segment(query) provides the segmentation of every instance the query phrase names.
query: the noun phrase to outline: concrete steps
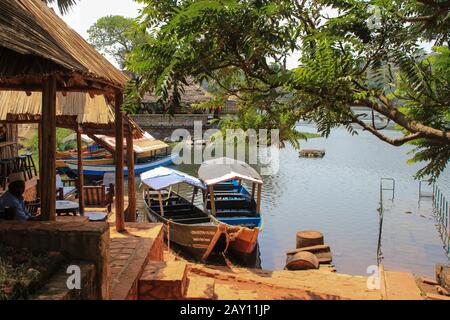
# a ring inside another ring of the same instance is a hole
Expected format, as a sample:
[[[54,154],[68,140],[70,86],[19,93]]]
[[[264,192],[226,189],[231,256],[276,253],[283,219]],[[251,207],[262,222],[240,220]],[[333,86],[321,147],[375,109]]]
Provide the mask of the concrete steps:
[[[382,270],[381,273],[381,286],[382,296],[384,300],[423,300],[424,298],[421,294],[420,290],[417,286],[415,279],[412,273],[406,272],[398,272]]]
[[[216,300],[215,285],[215,280],[210,278],[191,275],[189,277],[189,282],[187,291],[185,297],[186,300]]]
[[[172,261],[150,261],[147,265],[142,275],[139,280],[138,289],[138,296],[140,300],[215,300],[217,297],[215,291],[215,280],[208,277],[204,277],[189,273],[189,268],[187,263],[182,261]]]
[[[142,275],[139,280],[138,291],[139,300],[175,300],[182,299],[186,294],[187,286],[188,282],[187,277],[188,271],[186,263],[182,262],[172,261],[163,262],[157,261],[152,261],[147,264]]]

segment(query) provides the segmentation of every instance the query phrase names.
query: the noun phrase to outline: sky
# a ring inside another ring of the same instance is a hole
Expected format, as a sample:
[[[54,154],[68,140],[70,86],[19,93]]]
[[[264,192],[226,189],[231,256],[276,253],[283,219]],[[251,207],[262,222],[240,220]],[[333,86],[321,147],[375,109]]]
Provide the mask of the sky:
[[[64,21],[81,35],[87,39],[87,31],[91,25],[92,25],[100,18],[109,15],[121,15],[127,17],[137,17],[141,5],[136,3],[132,0],[80,0],[70,11],[70,12],[61,17],[65,20]],[[55,11],[59,14],[59,10]]]

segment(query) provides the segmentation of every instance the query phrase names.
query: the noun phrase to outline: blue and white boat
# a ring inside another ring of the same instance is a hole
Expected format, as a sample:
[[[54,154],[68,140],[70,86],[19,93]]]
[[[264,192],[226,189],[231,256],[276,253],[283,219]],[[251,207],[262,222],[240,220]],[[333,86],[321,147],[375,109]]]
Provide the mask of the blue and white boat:
[[[140,174],[153,169],[164,166],[169,166],[175,163],[179,158],[179,154],[170,154],[166,156],[157,157],[144,163],[139,163],[135,164],[134,175],[140,175]],[[114,164],[110,164],[108,165],[83,165],[83,173],[85,177],[103,177],[107,173],[115,173],[116,168]],[[78,174],[78,167],[77,162],[70,161],[66,161],[67,167],[73,172]],[[124,168],[124,176],[128,176],[129,173],[127,165]]]
[[[199,177],[208,187],[205,199],[205,209],[220,222],[233,226],[242,226],[246,227],[242,233],[231,243],[231,250],[241,255],[250,255],[255,249],[259,233],[264,229],[264,220],[261,214],[261,196],[263,180],[257,171],[247,164],[247,163],[227,158],[220,158],[204,162],[200,168],[198,173]],[[244,181],[250,182],[253,188],[250,193],[242,183]]]

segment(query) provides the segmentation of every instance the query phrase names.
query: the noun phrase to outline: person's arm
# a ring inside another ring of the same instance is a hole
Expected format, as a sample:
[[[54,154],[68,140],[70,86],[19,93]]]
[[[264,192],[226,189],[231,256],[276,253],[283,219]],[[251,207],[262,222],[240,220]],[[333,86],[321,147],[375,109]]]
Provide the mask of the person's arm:
[[[36,220],[34,216],[29,212],[25,205],[25,202],[23,201],[17,200],[17,202],[18,202],[16,206],[17,210],[16,215],[16,220],[29,221],[34,221]]]

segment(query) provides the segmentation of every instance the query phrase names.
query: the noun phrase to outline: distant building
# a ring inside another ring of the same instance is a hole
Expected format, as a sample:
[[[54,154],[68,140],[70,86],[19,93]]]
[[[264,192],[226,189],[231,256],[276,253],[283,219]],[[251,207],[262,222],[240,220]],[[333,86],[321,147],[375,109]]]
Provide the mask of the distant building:
[[[173,112],[176,114],[216,114],[214,115],[223,114],[232,114],[236,113],[236,101],[232,99],[228,100],[224,108],[215,111],[211,110],[203,110],[198,108],[194,108],[193,105],[211,101],[213,99],[213,95],[207,91],[204,87],[200,85],[193,79],[189,77],[188,82],[188,86],[184,86],[184,91],[181,95],[181,105]],[[147,93],[142,100],[141,106],[136,110],[136,114],[164,114],[164,105],[160,102],[158,97],[151,93]]]

